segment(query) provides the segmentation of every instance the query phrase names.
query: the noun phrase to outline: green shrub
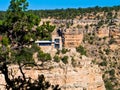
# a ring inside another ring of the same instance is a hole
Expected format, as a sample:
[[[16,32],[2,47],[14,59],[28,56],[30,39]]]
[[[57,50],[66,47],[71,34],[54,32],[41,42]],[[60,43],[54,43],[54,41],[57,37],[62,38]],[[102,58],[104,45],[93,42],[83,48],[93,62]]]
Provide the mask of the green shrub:
[[[105,53],[108,55],[110,53],[110,49],[104,49]]]
[[[76,65],[75,59],[72,57],[71,63],[74,68]]]
[[[9,42],[8,36],[7,38],[6,36],[2,38],[2,44],[6,46],[10,43]]]
[[[111,38],[109,42],[109,44],[112,44],[116,42],[114,38]]]
[[[92,63],[95,64],[97,63],[95,58],[93,61],[92,59]]]
[[[45,59],[46,61],[51,60],[51,55],[49,53],[45,53]]]
[[[68,49],[63,48],[61,52],[63,53],[61,54],[66,54],[67,51],[68,53]]]
[[[114,76],[115,72],[115,70],[113,69],[109,71],[109,74],[112,76]]]
[[[109,78],[110,80],[116,82],[115,80],[116,80],[116,77],[113,76]],[[116,84],[117,84],[118,83],[116,83]]]
[[[107,66],[107,62],[105,61],[102,62],[98,65],[103,66]]]
[[[60,50],[58,48],[56,54],[60,54]]]
[[[39,51],[38,54],[38,60],[42,61],[43,62],[50,60],[51,60],[51,55],[49,53],[45,53],[41,51]]]
[[[62,62],[65,64],[69,63],[68,62],[68,56],[64,56],[62,59]]]
[[[99,49],[99,53],[102,54],[103,54],[102,50]]]
[[[54,56],[54,61],[56,62],[60,62],[60,57],[57,55]]]
[[[77,52],[78,52],[82,55],[85,55],[86,57],[86,51],[84,47],[80,45],[80,46],[76,48]]]
[[[108,39],[106,38],[108,37],[103,37],[104,40]]]
[[[108,80],[104,82],[106,83],[105,84],[106,90],[114,90],[113,87],[112,83],[110,83],[112,82]]]
[[[98,26],[99,29],[104,23],[104,21],[102,19],[101,21],[99,21],[97,26]]]

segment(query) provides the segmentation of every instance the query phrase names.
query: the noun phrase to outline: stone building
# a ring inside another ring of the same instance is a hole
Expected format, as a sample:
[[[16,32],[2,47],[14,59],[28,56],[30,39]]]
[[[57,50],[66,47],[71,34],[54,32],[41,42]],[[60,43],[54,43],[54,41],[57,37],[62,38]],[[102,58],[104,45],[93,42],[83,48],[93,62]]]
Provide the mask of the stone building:
[[[69,48],[78,47],[81,43],[83,39],[83,31],[79,29],[74,28],[72,29],[67,29],[62,31],[63,45],[65,48]]]
[[[38,41],[35,41],[35,43],[39,44],[37,45],[41,47],[42,48],[40,49],[46,53],[50,53],[52,51],[56,51],[57,49],[60,50],[62,49],[62,42],[61,37],[56,37],[52,36],[52,40],[48,41],[50,40],[45,40],[47,41],[44,40],[40,41],[42,40]]]
[[[37,43],[41,48],[44,52],[49,53],[52,51],[56,51],[58,48],[58,50],[62,50],[62,47],[69,48],[73,48],[78,47],[81,43],[83,39],[83,34],[82,30],[80,30],[75,28],[71,28],[69,29],[58,29],[52,32],[52,40],[50,41],[44,41],[46,40],[42,41],[35,41],[35,43]]]

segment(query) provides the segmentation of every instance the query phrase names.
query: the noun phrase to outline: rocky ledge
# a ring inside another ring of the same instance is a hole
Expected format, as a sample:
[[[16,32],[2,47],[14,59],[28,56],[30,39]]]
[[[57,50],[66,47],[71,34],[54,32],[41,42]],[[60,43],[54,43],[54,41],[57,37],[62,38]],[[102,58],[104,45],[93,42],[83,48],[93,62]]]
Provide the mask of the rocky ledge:
[[[98,66],[96,65],[91,64],[91,61],[89,60],[81,60],[81,63],[76,67],[74,67],[71,65],[58,64],[56,63],[52,64],[51,68],[49,69],[44,69],[28,68],[24,68],[23,71],[27,77],[31,77],[33,79],[37,79],[39,74],[44,74],[47,80],[51,82],[49,83],[55,84],[59,84],[61,88],[61,90],[105,90],[104,83],[102,79],[102,74]],[[20,71],[19,70],[17,65],[11,65],[10,67],[9,65],[9,70],[13,69],[14,74],[16,77],[21,75]],[[0,78],[1,82],[0,83],[0,89],[3,90],[4,90],[5,80],[4,82],[4,77],[1,73]]]

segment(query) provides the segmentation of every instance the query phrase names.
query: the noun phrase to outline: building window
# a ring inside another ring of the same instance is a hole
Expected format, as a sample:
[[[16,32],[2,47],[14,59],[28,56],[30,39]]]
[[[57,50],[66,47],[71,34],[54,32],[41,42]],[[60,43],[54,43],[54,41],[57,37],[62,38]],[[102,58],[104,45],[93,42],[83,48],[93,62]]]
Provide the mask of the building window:
[[[60,45],[59,44],[55,44],[55,48],[59,49],[60,47]]]
[[[51,46],[51,43],[39,43],[39,46]]]
[[[56,42],[54,43],[59,43],[61,41],[58,39],[53,40]]]

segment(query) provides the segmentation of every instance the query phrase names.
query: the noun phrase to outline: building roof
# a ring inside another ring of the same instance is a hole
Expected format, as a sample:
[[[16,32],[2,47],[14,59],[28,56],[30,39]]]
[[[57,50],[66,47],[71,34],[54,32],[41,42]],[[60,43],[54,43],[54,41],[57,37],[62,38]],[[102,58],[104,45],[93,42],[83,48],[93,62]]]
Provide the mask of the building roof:
[[[44,41],[35,41],[35,43],[52,43],[52,41],[46,41],[42,40]]]

